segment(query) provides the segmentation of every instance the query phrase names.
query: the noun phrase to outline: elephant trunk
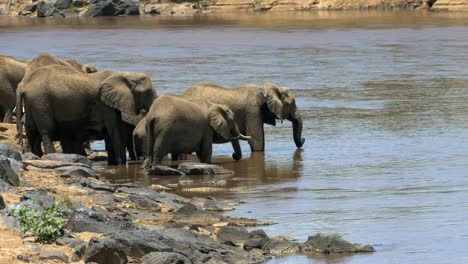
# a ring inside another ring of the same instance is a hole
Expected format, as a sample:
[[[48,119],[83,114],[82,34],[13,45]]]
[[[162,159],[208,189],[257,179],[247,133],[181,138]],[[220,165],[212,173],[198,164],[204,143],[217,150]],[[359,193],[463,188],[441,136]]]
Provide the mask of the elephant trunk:
[[[293,135],[294,141],[297,147],[297,148],[301,148],[303,145],[305,141],[305,138],[302,137],[302,129],[303,125],[302,122],[302,118],[299,112],[300,111],[296,111],[291,118],[288,119],[292,122],[293,128]]]

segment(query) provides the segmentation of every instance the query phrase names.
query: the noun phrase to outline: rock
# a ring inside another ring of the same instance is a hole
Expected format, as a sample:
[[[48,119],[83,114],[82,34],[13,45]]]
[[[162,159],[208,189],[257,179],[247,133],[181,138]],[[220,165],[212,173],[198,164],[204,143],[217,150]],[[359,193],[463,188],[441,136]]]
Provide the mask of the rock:
[[[138,206],[138,207],[146,209],[150,209],[154,211],[159,211],[160,209],[160,205],[155,201],[143,196],[139,195],[131,194],[128,198]]]
[[[182,176],[185,175],[183,172],[177,170],[166,166],[162,166],[158,165],[146,170],[146,174],[149,175],[167,176],[172,175]]]
[[[7,158],[3,157],[0,157],[0,179],[13,186],[19,186],[20,182],[20,177],[22,177],[21,171],[16,167],[19,166],[15,164],[15,160],[11,160]]]
[[[67,228],[75,232],[89,232],[104,233],[121,232],[125,230],[134,229],[136,228],[130,219],[124,218],[125,217],[114,216],[108,213],[101,209],[95,208],[93,207],[92,209],[84,208],[80,208],[76,210],[71,216],[67,224]]]
[[[81,163],[76,163],[63,161],[45,160],[27,160],[23,163],[27,165],[26,169],[29,170],[43,171],[48,171],[57,170],[57,172],[64,171],[76,168],[82,168],[88,172],[95,174],[94,170],[90,167]]]
[[[213,224],[219,222],[223,218],[220,214],[213,212],[200,210],[195,206],[191,204],[186,204],[176,211],[171,219],[176,222],[185,223],[195,224],[203,226]]]
[[[72,3],[72,0],[57,0],[55,4],[55,6],[59,9],[66,9],[70,7]]]
[[[55,204],[55,198],[46,194],[49,192],[45,189],[40,189],[36,191],[29,192],[20,197],[20,204],[30,204],[24,202],[30,202],[39,205],[43,209],[47,209],[52,208]],[[42,211],[44,210],[40,210],[38,211]]]
[[[84,245],[85,243],[84,241],[78,238],[70,237],[72,236],[66,236],[65,234],[65,236],[58,238],[55,242],[56,244],[69,247],[71,248],[75,248],[81,245]]]
[[[9,192],[13,190],[13,189],[10,184],[0,178],[0,192]]]
[[[89,3],[91,4],[88,6],[88,10],[82,15],[84,16],[90,17],[103,16],[113,16],[117,11],[116,5],[114,4],[112,0],[95,0]]]
[[[67,255],[62,252],[58,251],[42,251],[39,256],[39,259],[44,260],[59,260],[65,263],[69,263]]]
[[[185,256],[179,253],[169,252],[153,252],[146,255],[142,258],[141,259],[141,263],[144,264],[171,264],[175,263],[180,264],[188,264],[193,263],[192,261]]]
[[[300,252],[300,245],[296,242],[278,237],[276,237],[272,239],[265,245],[264,244],[263,250],[266,252],[276,256],[280,256],[292,254],[296,254],[296,253]]]
[[[334,236],[328,236],[320,234],[316,234],[315,236],[309,236],[306,242],[302,244],[302,250],[306,252],[314,252],[328,254],[344,254],[348,253],[371,252],[375,252],[374,248],[371,245],[353,244],[338,237]]]
[[[88,178],[89,177],[97,177],[96,172],[92,169],[86,167],[80,166],[65,166],[67,167],[62,167],[57,169],[56,171],[60,176],[61,177],[65,178],[78,177]]]
[[[56,13],[58,13],[58,10],[51,4],[40,1],[37,6],[36,13],[37,17],[41,18],[42,17],[48,17],[52,16]]]
[[[117,187],[116,186],[111,184],[107,184],[103,182],[96,181],[92,179],[87,179],[83,181],[81,178],[80,185],[83,187],[87,187],[96,190],[110,192],[114,193]]]
[[[20,161],[22,160],[21,153],[17,148],[16,146],[10,143],[0,143],[0,156],[2,156]]]
[[[87,249],[85,244],[83,243],[78,245],[74,248],[74,250],[72,256],[72,260],[73,262],[77,262],[81,260],[85,254]]]
[[[40,157],[39,157],[33,153],[31,152],[27,152],[22,154],[22,160],[40,160]],[[37,2],[35,3],[33,3],[35,8],[34,7],[34,11],[29,10],[27,11],[35,12],[35,11],[37,8]]]
[[[267,235],[263,230],[254,230],[250,232],[249,238],[244,244],[244,249],[249,251],[253,249],[262,249],[270,240]]]
[[[135,258],[140,258],[147,254],[151,252],[158,251],[173,251],[173,248],[165,243],[164,238],[158,231],[154,230],[136,230],[132,231],[118,233],[114,233],[110,235],[110,238],[118,243],[118,244],[124,251],[125,255]]]
[[[191,205],[192,204],[193,204],[199,208],[199,209],[211,211],[230,211],[235,209],[235,205],[236,206],[240,204],[238,202],[230,201],[219,201],[212,197],[203,198],[195,197],[190,200]]]
[[[84,258],[85,263],[93,262],[101,264],[116,264],[129,263],[126,256],[119,244],[115,241],[111,239],[98,239],[93,237],[89,242]]]
[[[41,157],[42,160],[50,160],[66,162],[71,163],[80,163],[90,167],[92,166],[92,162],[90,160],[83,156],[76,154],[72,154],[54,153],[50,153],[52,154],[47,154]],[[61,1],[65,1],[63,0],[58,0]]]
[[[152,6],[149,4],[148,4],[144,6],[144,13],[147,14],[161,14],[161,10]]]
[[[3,9],[0,10],[0,15],[5,15],[9,13],[10,12],[11,4],[10,2],[7,2],[3,8]]]
[[[0,222],[1,224],[9,229],[15,230],[19,231],[21,226],[20,221],[13,217],[0,214]]]
[[[32,261],[31,260],[30,257],[26,255],[21,254],[16,256],[17,260],[21,261],[22,262],[28,263]]]
[[[132,1],[128,1],[123,3],[118,6],[115,15],[138,15],[140,14],[138,4]]]
[[[184,162],[186,163],[182,163],[178,166],[178,170],[188,175],[204,175],[223,174],[234,174],[234,172],[223,168],[223,167],[217,165],[202,163],[188,162]]]
[[[4,209],[6,207],[5,204],[4,200],[1,194],[0,195],[0,210]]]
[[[244,228],[240,227],[224,226],[219,229],[218,234],[218,241],[219,241],[224,244],[232,245],[237,246],[243,246],[244,243],[248,240],[249,240],[250,236],[249,232]]]
[[[84,0],[73,0],[72,2],[74,7],[83,7],[84,5]]]

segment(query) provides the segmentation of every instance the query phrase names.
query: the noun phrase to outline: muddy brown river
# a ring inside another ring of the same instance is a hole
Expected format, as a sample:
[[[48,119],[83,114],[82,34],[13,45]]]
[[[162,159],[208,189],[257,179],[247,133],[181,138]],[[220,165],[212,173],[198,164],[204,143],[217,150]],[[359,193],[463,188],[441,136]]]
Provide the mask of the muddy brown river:
[[[277,224],[263,228],[271,235],[285,234],[301,240],[316,232],[342,234],[345,239],[356,242],[373,244],[377,251],[373,254],[325,258],[310,256],[294,256],[270,261],[279,263],[468,263],[468,14],[401,12],[319,12],[245,15],[232,14],[189,17],[149,17],[97,19],[27,19],[0,17],[0,53],[26,59],[45,51],[57,56],[70,57],[86,63],[94,63],[98,68],[149,73],[158,93],[179,92],[194,83],[209,82],[230,86],[269,81],[293,89],[304,119],[304,134],[306,142],[302,150],[297,150],[293,142],[291,124],[287,122],[276,127],[266,126],[266,152],[251,154],[247,145],[243,144],[244,159],[238,162],[231,160],[231,145],[215,145],[214,162],[237,172],[234,176],[198,177],[186,179],[184,187],[179,193],[186,196],[211,196],[242,200],[246,202],[230,214],[270,220]],[[179,182],[177,177],[146,177],[136,164],[125,167],[101,167],[103,177],[116,182],[138,182],[144,184],[173,184]],[[102,142],[93,146],[102,149]]]

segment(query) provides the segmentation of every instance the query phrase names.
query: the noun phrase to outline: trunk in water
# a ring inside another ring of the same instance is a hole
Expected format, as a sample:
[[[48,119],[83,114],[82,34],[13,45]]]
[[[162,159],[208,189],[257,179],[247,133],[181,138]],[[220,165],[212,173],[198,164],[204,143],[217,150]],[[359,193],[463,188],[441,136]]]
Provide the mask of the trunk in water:
[[[294,141],[297,147],[297,148],[301,148],[303,145],[305,141],[306,140],[302,137],[302,126],[303,126],[302,122],[302,118],[299,112],[297,111],[296,111],[290,120],[292,122],[293,126],[293,135]]]

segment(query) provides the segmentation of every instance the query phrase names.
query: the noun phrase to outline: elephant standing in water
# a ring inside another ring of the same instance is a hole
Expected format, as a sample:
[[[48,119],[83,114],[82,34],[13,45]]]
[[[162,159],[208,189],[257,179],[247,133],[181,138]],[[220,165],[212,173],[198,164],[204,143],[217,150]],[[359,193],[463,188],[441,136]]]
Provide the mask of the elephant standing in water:
[[[212,143],[230,142],[230,140],[237,139],[247,140],[251,138],[245,136],[240,133],[234,120],[234,114],[226,105],[214,104],[205,100],[189,100],[176,95],[166,94],[156,99],[150,109],[146,118],[147,152],[148,159],[145,162],[145,168],[150,169],[159,164],[168,153],[175,157],[181,154],[196,152],[197,155],[201,162],[211,163],[212,149]]]
[[[210,84],[200,84],[192,86],[183,92],[182,96],[186,98],[203,98],[214,103],[223,104],[227,105],[235,113],[235,119],[241,133],[250,136],[249,144],[252,151],[264,151],[264,123],[272,125],[276,125],[276,119],[286,119],[292,122],[293,126],[293,138],[297,148],[303,147],[305,140],[302,136],[302,119],[295,102],[295,98],[291,91],[287,88],[279,87],[270,83],[266,83],[262,86],[254,85],[247,85],[236,88],[225,88],[221,86]],[[234,150],[233,159],[239,160],[242,156],[238,139],[233,139],[232,143]]]
[[[17,60],[13,57],[0,55],[0,122],[13,122],[12,115],[15,104],[16,93],[17,87],[23,78],[28,62],[24,61]]]
[[[24,101],[26,134],[33,153],[37,155],[42,155],[41,140],[44,144],[45,152],[50,153],[55,151],[51,140],[61,140],[65,153],[73,153],[84,154],[82,143],[87,140],[105,138],[108,152],[108,164],[126,164],[126,158],[125,149],[129,143],[132,129],[142,118],[141,113],[147,112],[156,96],[148,75],[144,74],[104,71],[87,74],[75,70],[66,66],[52,65],[40,67],[23,80],[23,86],[19,98],[19,107],[22,107]]]

